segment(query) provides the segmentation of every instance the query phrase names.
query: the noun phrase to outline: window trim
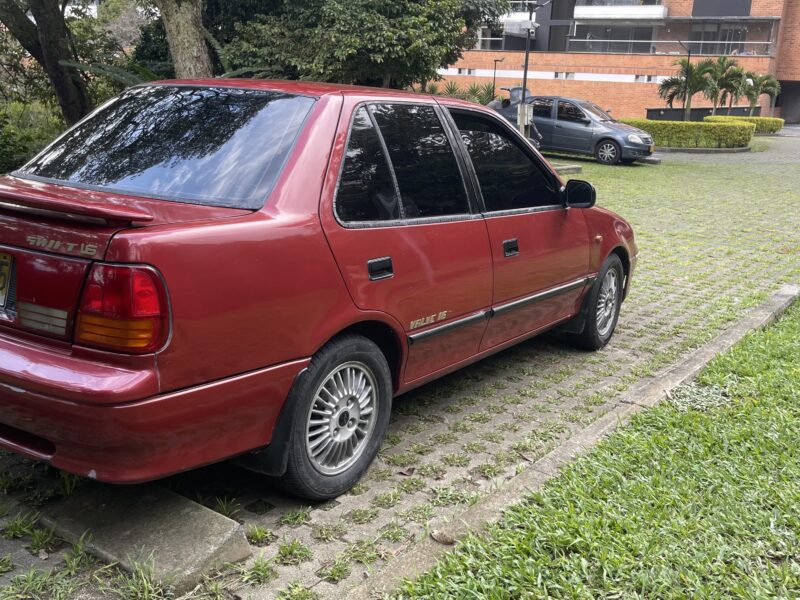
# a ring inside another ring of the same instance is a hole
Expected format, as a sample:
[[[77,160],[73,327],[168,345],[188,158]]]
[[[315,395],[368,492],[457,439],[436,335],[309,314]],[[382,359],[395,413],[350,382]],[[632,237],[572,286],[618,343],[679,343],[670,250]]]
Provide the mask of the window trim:
[[[430,103],[401,99],[371,99],[362,101],[353,106],[349,119],[347,133],[333,197],[332,206],[334,218],[341,227],[349,229],[382,228],[466,221],[482,218],[482,214],[475,205],[467,179],[470,176],[462,165],[462,159],[459,155],[460,139],[454,140],[450,130],[449,115],[444,114],[437,102]],[[380,104],[402,104],[416,106],[428,106],[433,109],[447,138],[457,164],[468,206],[470,212],[430,217],[407,218],[391,158],[380,128],[374,118],[372,106]],[[373,221],[345,221],[339,217],[337,206],[337,200],[348,147],[350,142],[355,116],[362,107],[366,107],[367,112],[381,144],[400,205],[401,219]]]
[[[467,163],[479,203],[481,214],[484,218],[491,218],[567,209],[563,203],[498,211],[487,211],[479,181],[471,158],[461,138],[460,132],[452,116],[453,111],[473,114],[486,119],[498,125],[507,132],[512,132],[511,137],[520,142],[519,147],[543,173],[547,180],[551,183],[556,194],[560,194],[564,188],[560,181],[545,164],[543,159],[535,152],[533,152],[529,142],[522,135],[518,130],[510,126],[506,120],[497,117],[482,110],[459,106],[445,105],[448,120],[453,130],[458,132],[458,144]]]

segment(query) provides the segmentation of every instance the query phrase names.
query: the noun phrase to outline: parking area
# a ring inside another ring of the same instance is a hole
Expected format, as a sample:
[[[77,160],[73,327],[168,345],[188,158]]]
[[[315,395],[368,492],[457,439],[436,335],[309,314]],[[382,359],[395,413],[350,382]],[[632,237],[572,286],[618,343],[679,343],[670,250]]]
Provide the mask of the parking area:
[[[785,136],[759,139],[754,153],[729,155],[664,155],[662,164],[609,167],[582,160],[582,177],[597,185],[599,204],[622,214],[634,225],[641,254],[630,297],[622,309],[617,335],[606,349],[595,354],[573,350],[553,334],[529,341],[397,399],[387,441],[364,481],[348,494],[326,504],[306,505],[275,491],[269,481],[224,463],[168,479],[161,484],[243,523],[255,553],[247,563],[223,571],[193,593],[194,597],[251,598],[339,596],[379,569],[390,569],[395,556],[414,551],[414,541],[429,534],[429,523],[453,517],[613,407],[628,388],[674,364],[681,355],[707,341],[782,284],[800,281],[800,138]],[[78,482],[6,454],[0,464],[0,528],[0,586],[35,569],[65,569],[64,548],[32,524],[19,521]],[[69,574],[70,593],[86,598],[108,596],[88,574],[98,567],[84,564]],[[20,578],[8,590],[19,589]]]

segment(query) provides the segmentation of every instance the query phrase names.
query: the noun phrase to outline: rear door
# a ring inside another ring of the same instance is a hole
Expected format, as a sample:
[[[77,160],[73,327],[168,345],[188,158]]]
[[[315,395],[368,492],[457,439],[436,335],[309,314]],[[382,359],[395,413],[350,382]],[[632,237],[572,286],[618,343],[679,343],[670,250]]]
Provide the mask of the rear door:
[[[451,114],[471,160],[480,189],[486,225],[489,235],[494,266],[493,315],[481,344],[482,351],[540,330],[568,317],[577,312],[577,303],[586,283],[589,264],[588,229],[581,211],[563,208],[560,198],[560,183],[522,139],[501,121],[478,111],[451,109]]]
[[[585,114],[581,108],[574,103],[564,100],[558,100],[557,109],[557,116],[554,129],[552,147],[559,149],[588,153],[592,153],[593,127],[592,122]]]
[[[552,145],[555,122],[553,116],[554,102],[554,98],[534,98],[531,103],[533,108],[533,119],[536,127],[542,136],[541,147],[548,147]]]
[[[492,297],[492,262],[487,233],[481,216],[472,210],[463,174],[453,149],[454,137],[441,120],[441,110],[433,101],[403,102],[368,101],[346,96],[337,141],[341,149],[331,160],[331,169],[339,173],[337,190],[327,190],[320,208],[323,227],[351,295],[359,309],[386,312],[403,325],[410,349],[403,381],[408,384],[476,354],[485,329]]]

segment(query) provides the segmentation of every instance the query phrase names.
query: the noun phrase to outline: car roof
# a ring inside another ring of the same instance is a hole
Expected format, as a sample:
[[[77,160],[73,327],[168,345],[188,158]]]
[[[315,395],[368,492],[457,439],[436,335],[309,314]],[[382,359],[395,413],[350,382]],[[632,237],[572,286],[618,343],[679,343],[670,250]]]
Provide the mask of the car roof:
[[[142,85],[162,85],[212,87],[223,87],[237,89],[246,89],[276,91],[280,91],[293,94],[317,97],[329,95],[353,95],[358,96],[371,95],[383,97],[412,98],[433,97],[429,94],[423,94],[404,90],[319,82],[264,79],[220,78],[208,78],[206,79],[182,79],[162,80],[146,83]]]

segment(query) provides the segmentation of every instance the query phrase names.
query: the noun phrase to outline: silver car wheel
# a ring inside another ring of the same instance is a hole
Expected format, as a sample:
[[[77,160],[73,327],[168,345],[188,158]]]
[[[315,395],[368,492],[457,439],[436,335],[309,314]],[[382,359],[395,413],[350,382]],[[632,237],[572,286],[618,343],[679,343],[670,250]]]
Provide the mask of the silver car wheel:
[[[306,449],[309,460],[316,470],[325,475],[334,475],[344,472],[356,462],[363,452],[375,428],[377,400],[376,396],[378,387],[372,371],[362,362],[348,362],[338,366],[329,373],[317,389],[307,417],[306,436]]]
[[[600,146],[598,153],[600,160],[604,162],[614,162],[617,157],[617,150],[616,146],[612,143],[605,143]]]
[[[604,338],[609,334],[614,324],[614,319],[617,311],[619,295],[618,290],[618,276],[617,271],[609,268],[602,282],[597,302],[596,319],[598,334]]]

